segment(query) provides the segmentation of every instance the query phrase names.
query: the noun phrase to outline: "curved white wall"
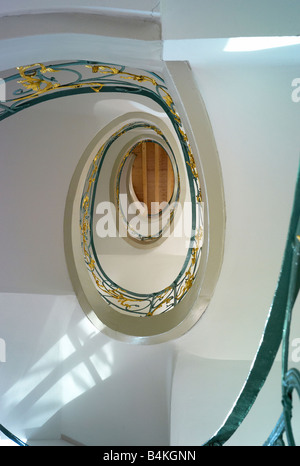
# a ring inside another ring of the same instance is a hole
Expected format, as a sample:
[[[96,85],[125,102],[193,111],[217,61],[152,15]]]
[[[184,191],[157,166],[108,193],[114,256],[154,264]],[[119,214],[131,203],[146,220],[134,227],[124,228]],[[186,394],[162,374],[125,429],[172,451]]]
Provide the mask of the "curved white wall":
[[[253,54],[225,54],[220,40],[164,43],[164,60],[189,60],[198,87],[204,99],[214,132],[223,174],[227,217],[227,228],[224,263],[216,291],[207,312],[190,332],[174,342],[139,348],[116,342],[97,332],[85,319],[74,297],[64,262],[62,227],[64,202],[73,170],[88,141],[93,137],[100,124],[92,110],[72,102],[63,105],[60,101],[40,105],[1,123],[1,199],[1,245],[1,337],[6,341],[6,363],[0,363],[2,423],[22,437],[56,438],[62,433],[87,444],[166,445],[169,441],[170,390],[176,353],[182,356],[176,368],[173,390],[173,402],[180,391],[180,399],[172,408],[171,444],[207,440],[219,426],[221,414],[214,411],[215,399],[220,392],[211,393],[212,384],[222,385],[222,393],[227,392],[223,407],[231,406],[246,376],[260,339],[279,273],[289,219],[299,158],[299,120],[300,104],[291,100],[291,81],[299,76],[298,48],[288,48]],[[111,39],[92,36],[44,35],[22,39],[10,38],[1,40],[1,68],[5,69],[42,60],[89,58],[119,61],[125,57],[128,65],[146,65],[148,59],[160,69],[162,42]],[[196,386],[199,397],[207,402],[211,423],[203,430],[200,416],[191,424],[190,419],[178,429],[178,417],[184,408],[184,400],[194,396]],[[262,408],[250,418],[252,429],[264,419],[265,413]],[[291,339],[298,337],[299,318],[296,311]],[[226,378],[210,369],[220,364],[227,367]],[[195,355],[191,365],[181,366],[186,352]],[[256,441],[263,442],[269,433],[268,423]],[[190,380],[188,385],[176,385],[186,373]],[[276,376],[270,390],[275,392],[280,382]],[[249,430],[235,444],[244,443]],[[200,375],[205,377],[205,385],[199,382]],[[112,116],[103,111],[100,118]],[[208,365],[210,360],[215,360],[215,366]],[[236,368],[236,360],[244,361]],[[119,386],[125,388],[120,397]],[[197,381],[191,377],[197,371]],[[83,126],[86,139],[81,136]],[[34,130],[34,138],[27,137]]]
[[[137,347],[115,342],[97,331],[89,322],[74,297],[65,262],[63,234],[63,222],[66,196],[75,167],[88,144],[101,127],[128,109],[128,103],[102,101],[98,94],[59,99],[39,105],[4,121],[0,124],[1,140],[1,191],[8,201],[1,204],[1,215],[8,220],[2,224],[1,234],[6,247],[1,249],[1,263],[6,264],[1,270],[1,337],[6,341],[6,362],[0,366],[3,383],[1,389],[2,423],[22,438],[59,438],[61,433],[87,444],[119,445],[144,444],[147,437],[151,443],[163,445],[169,443],[169,395],[173,356],[172,347],[167,345],[141,348],[137,353]],[[141,407],[136,413],[136,404]]]

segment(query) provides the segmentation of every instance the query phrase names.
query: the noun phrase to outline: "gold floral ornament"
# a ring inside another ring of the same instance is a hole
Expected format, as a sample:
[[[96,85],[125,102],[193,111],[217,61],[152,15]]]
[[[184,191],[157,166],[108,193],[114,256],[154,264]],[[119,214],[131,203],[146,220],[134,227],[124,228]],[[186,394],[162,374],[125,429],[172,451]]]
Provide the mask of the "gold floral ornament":
[[[194,178],[198,180],[198,173],[195,160],[190,148],[191,147],[188,147],[188,151],[189,161],[185,163],[190,166],[192,173],[194,177]]]
[[[98,270],[96,261],[89,249],[90,218],[89,213],[91,194],[96,179],[96,175],[100,161],[104,155],[106,144],[103,144],[92,161],[81,205],[82,212],[81,223],[81,232],[83,253],[87,268],[93,280],[97,290],[106,301],[113,306],[121,307],[123,311],[141,315],[145,311],[144,316],[152,316],[158,313],[158,311],[164,312],[172,307],[182,299],[193,285],[198,264],[200,246],[203,235],[203,231],[202,227],[198,228],[195,235],[193,247],[191,248],[189,262],[180,282],[176,285],[169,286],[158,294],[149,295],[140,297],[131,295],[128,291],[111,283],[107,277],[103,278],[100,271]],[[128,125],[125,125],[111,135],[111,139],[115,139],[121,135],[126,133]],[[180,132],[189,149],[188,153],[189,157],[188,162],[193,165],[194,160],[188,145],[185,133],[181,130]],[[131,151],[127,151],[123,158],[118,171],[117,178],[119,178],[121,170]],[[161,130],[155,126],[150,124],[144,124],[143,127],[154,130],[157,134],[162,134]],[[194,181],[197,185],[197,201],[201,201],[201,190],[196,178]],[[118,202],[119,192],[117,188],[117,200]],[[170,214],[174,216],[174,209]],[[193,170],[194,175],[198,173]],[[127,229],[130,231],[130,224]]]
[[[198,188],[198,192],[196,198],[198,203],[201,203],[202,201],[202,193],[200,185]]]
[[[185,278],[183,283],[179,290],[177,295],[176,297],[177,301],[180,301],[189,290],[192,286],[195,278],[195,271],[199,254],[199,250],[201,246],[201,242],[203,238],[203,230],[201,227],[197,233],[196,232],[195,239],[195,247],[192,249],[191,254],[191,263],[188,269],[185,274]]]
[[[45,65],[40,63],[29,65],[16,67],[20,75],[23,79],[16,82],[23,85],[27,90],[34,92],[12,100],[19,101],[31,98],[35,98],[47,92],[59,89],[75,89],[83,87],[88,86],[97,93],[103,88],[103,84],[96,82],[65,84],[61,84],[56,81],[47,79],[42,77],[47,73],[56,73],[62,70],[56,70],[50,67],[46,67]]]
[[[37,73],[37,69],[32,69],[30,68],[39,66],[42,74],[44,74],[47,72],[58,72],[55,70],[42,64],[32,64],[34,65],[21,66],[17,68],[20,74],[24,79],[17,82],[22,85],[29,90],[32,90],[37,93],[46,92],[51,89],[57,88],[60,84],[46,81],[38,77],[36,77]],[[45,84],[44,88],[40,87]]]
[[[109,298],[120,306],[126,311],[135,313],[145,309],[139,307],[139,305],[150,299],[152,302],[149,307],[148,312],[143,315],[152,316],[159,310],[164,312],[162,308],[167,308],[173,303],[178,303],[187,293],[194,283],[196,273],[198,265],[200,245],[204,229],[200,228],[194,239],[194,247],[191,249],[189,263],[180,283],[176,286],[168,287],[159,294],[140,298],[128,295],[128,291],[116,286],[99,275],[96,263],[89,250],[89,210],[90,198],[89,194],[95,182],[97,170],[99,169],[99,161],[102,157],[105,149],[103,144],[93,160],[82,205],[81,233],[84,256],[88,270],[91,275],[96,286],[103,298],[109,302]],[[188,165],[193,176],[196,190],[195,194],[197,203],[202,202],[202,197],[195,160],[188,142],[188,138],[182,126],[181,120],[175,109],[174,102],[171,96],[164,86],[159,85],[155,79],[139,74],[128,73],[114,66],[100,65],[84,65],[94,73],[102,74],[104,79],[115,74],[120,83],[120,79],[124,79],[136,81],[139,83],[149,83],[156,87],[156,91],[168,107],[176,123],[181,138],[187,150],[186,154],[187,156],[186,164]],[[112,139],[123,134],[127,127],[123,127],[111,136]],[[126,152],[118,171],[118,176],[122,168],[130,152]],[[160,130],[152,125],[145,125],[150,129],[154,130],[159,134],[163,134]],[[117,201],[119,193],[117,189]],[[109,303],[114,306],[114,302]]]
[[[154,86],[158,86],[158,84],[155,79],[144,75],[136,75],[136,74],[123,71],[111,66],[105,65],[86,65],[87,68],[91,68],[93,73],[95,73],[99,72],[102,74],[118,74],[121,79],[132,79],[137,81],[141,83],[142,82],[151,82]]]
[[[165,292],[155,298],[162,299],[162,301],[145,315],[150,316],[151,316],[159,309],[163,306],[163,305],[168,304],[174,300],[173,296],[169,296],[165,297],[171,291],[171,287],[170,286],[165,289]]]
[[[88,241],[88,233],[90,230],[89,219],[89,213],[90,199],[88,195],[85,195],[82,202],[83,216],[80,226],[82,243],[83,247],[84,258],[89,271],[90,272],[97,287],[102,293],[102,295],[108,295],[112,298],[119,302],[120,305],[126,307],[126,309],[130,309],[132,305],[128,303],[139,301],[143,301],[138,299],[134,299],[124,296],[124,290],[119,288],[111,289],[107,289],[104,285],[100,280],[96,272],[95,261],[90,254],[87,247]],[[95,162],[98,158],[96,155],[93,162]],[[91,179],[90,177],[90,181],[93,182]]]
[[[121,71],[114,67],[109,66],[105,65],[86,65],[85,64],[86,68],[91,68],[93,73],[96,73],[100,71],[101,73],[112,74],[119,74]]]
[[[140,83],[150,82],[154,86],[161,92],[163,93],[162,98],[165,102],[169,108],[175,119],[178,124],[181,125],[181,121],[179,116],[174,109],[174,103],[172,98],[166,90],[164,86],[158,84],[154,78],[144,75],[140,75],[123,71],[111,66],[105,65],[86,65],[86,67],[92,69],[93,74],[98,72],[102,74],[112,74],[117,75],[118,73],[120,79],[126,79],[130,80],[131,79]]]
[[[185,280],[183,286],[182,286],[180,291],[176,297],[177,301],[180,301],[187,292],[192,286],[195,277],[194,275],[191,271],[191,269],[189,269],[185,274]],[[193,265],[192,263],[191,267]]]

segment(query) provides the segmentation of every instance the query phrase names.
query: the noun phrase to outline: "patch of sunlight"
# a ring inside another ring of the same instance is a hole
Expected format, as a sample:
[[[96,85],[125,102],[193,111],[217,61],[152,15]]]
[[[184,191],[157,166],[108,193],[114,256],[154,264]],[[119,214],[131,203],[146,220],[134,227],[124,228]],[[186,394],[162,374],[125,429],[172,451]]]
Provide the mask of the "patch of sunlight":
[[[66,404],[73,400],[94,386],[96,383],[83,361],[73,369],[62,377],[60,381],[62,388],[62,400],[63,404]]]
[[[112,350],[111,343],[107,343],[107,344],[103,346],[101,353],[103,352],[105,356],[105,361],[102,355],[96,353],[89,357],[90,360],[100,377],[102,381],[103,381],[110,377],[112,373],[113,355]]]
[[[78,328],[77,337],[79,342],[83,345],[86,341],[87,337],[89,339],[95,336],[95,335],[99,333],[99,331],[91,322],[85,315],[79,322],[78,324]]]
[[[75,350],[75,348],[66,334],[41,357],[30,369],[26,375],[9,389],[2,397],[1,404],[7,408],[14,406],[21,402],[27,396],[52,373],[57,364],[58,359],[62,357],[65,359],[71,355]]]
[[[19,445],[13,441],[9,439],[0,439],[0,447],[5,446],[21,446]],[[27,443],[27,439],[22,439],[24,438],[20,439],[21,440],[25,443]]]
[[[60,360],[62,360],[66,359],[72,354],[75,352],[75,348],[70,339],[68,336],[69,335],[65,335],[59,340],[58,344],[59,348],[59,354]]]
[[[111,374],[114,360],[111,342],[106,343],[103,347],[99,347],[96,354],[89,357],[86,365],[81,358],[88,358],[84,353],[85,343],[95,337],[99,332],[85,316],[77,325],[75,342],[72,344],[72,333],[63,335],[58,341],[35,362],[22,377],[3,394],[1,401],[2,408],[9,410],[17,408],[18,404],[25,403],[27,407],[27,415],[26,428],[41,427],[67,404],[74,400],[96,385],[97,381],[107,379]],[[78,352],[77,363],[74,357],[75,352]],[[91,364],[95,365],[91,372],[89,369]],[[76,348],[76,343],[79,343],[79,348]]]
[[[95,385],[95,381],[83,362],[74,367],[71,371],[64,375],[44,393],[30,409],[29,416],[31,427],[39,427],[43,425],[60,410],[63,406],[77,398]]]
[[[114,361],[112,346],[112,342],[109,342],[103,346],[102,350],[106,356],[108,362],[112,365]]]
[[[230,38],[225,46],[224,51],[229,52],[245,52],[263,50],[294,45],[300,44],[300,37],[296,36],[285,36],[281,37],[244,37]]]

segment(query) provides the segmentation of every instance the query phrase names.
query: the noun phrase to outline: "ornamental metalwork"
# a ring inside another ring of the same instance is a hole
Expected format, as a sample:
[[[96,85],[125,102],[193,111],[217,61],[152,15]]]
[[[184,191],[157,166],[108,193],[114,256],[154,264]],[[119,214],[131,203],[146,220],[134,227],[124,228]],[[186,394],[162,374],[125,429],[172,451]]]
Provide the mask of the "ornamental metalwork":
[[[288,368],[288,355],[290,328],[292,319],[292,311],[299,291],[300,281],[300,174],[299,172],[295,193],[288,234],[279,279],[260,344],[241,392],[221,427],[203,446],[223,446],[240,426],[251,409],[269,374],[280,346],[282,343],[282,373],[281,377],[282,397],[282,412],[276,425],[265,442],[264,446],[286,445],[293,446],[295,442],[291,423],[294,391],[300,396],[300,372],[295,367]],[[198,204],[202,199],[196,164],[179,116],[176,111],[173,100],[160,76],[151,72],[129,71],[123,66],[87,61],[65,62],[48,65],[40,64],[19,67],[15,73],[5,78],[7,95],[5,102],[0,102],[0,121],[40,102],[68,95],[96,92],[121,92],[145,95],[155,100],[168,115],[180,140],[187,167],[191,190]],[[89,180],[81,204],[81,234],[85,261],[96,284],[104,291],[107,300],[114,299],[120,306],[129,310],[136,297],[128,296],[122,289],[114,288],[107,282],[99,279],[96,262],[90,252],[90,236],[89,238],[91,193],[101,158],[106,148],[102,147],[91,168]],[[177,300],[182,299],[193,284],[193,269],[198,259],[197,241],[201,239],[202,231],[198,231],[192,239],[194,245],[191,249],[189,258],[190,264],[184,273],[185,278],[181,283],[181,288],[176,291]],[[163,304],[169,306],[174,299],[174,291],[171,287],[154,296],[147,310],[147,316],[155,313]],[[16,443],[23,446],[27,445],[0,424],[0,431]],[[196,203],[193,217],[196,219]],[[63,75],[63,80],[57,78]]]
[[[121,287],[110,279],[102,268],[95,249],[93,237],[93,214],[96,188],[102,165],[108,150],[118,138],[127,132],[139,128],[149,129],[162,134],[158,127],[141,122],[136,122],[125,125],[118,130],[102,145],[93,159],[87,175],[81,202],[81,210],[80,225],[83,253],[89,273],[102,298],[116,310],[127,314],[138,316],[151,316],[169,311],[182,300],[193,284],[199,264],[203,237],[203,228],[201,210],[201,204],[194,198],[191,203],[194,213],[194,218],[188,251],[183,267],[177,277],[169,286],[155,293],[139,294]],[[121,171],[119,167],[116,185],[117,194]],[[118,204],[118,195],[116,201]]]
[[[103,159],[108,148],[117,137],[130,128],[120,130],[114,135],[100,148],[91,165],[82,197],[80,216],[80,228],[83,256],[89,274],[101,297],[116,310],[137,316],[151,316],[158,313],[169,311],[183,299],[193,284],[199,264],[203,237],[202,214],[202,200],[201,189],[197,170],[193,154],[180,118],[175,108],[174,102],[161,76],[153,72],[136,70],[129,70],[125,66],[87,61],[78,61],[74,62],[46,64],[39,63],[17,67],[17,73],[5,78],[7,93],[6,101],[0,104],[0,120],[17,113],[22,110],[38,103],[55,98],[86,93],[103,93],[108,92],[134,94],[142,95],[150,98],[160,105],[170,119],[179,139],[185,162],[190,189],[192,210],[192,229],[188,253],[183,267],[176,280],[167,287],[159,292],[142,295],[122,288],[112,281],[104,272],[95,252],[91,222],[95,185]],[[153,128],[158,134],[162,134],[159,128]]]

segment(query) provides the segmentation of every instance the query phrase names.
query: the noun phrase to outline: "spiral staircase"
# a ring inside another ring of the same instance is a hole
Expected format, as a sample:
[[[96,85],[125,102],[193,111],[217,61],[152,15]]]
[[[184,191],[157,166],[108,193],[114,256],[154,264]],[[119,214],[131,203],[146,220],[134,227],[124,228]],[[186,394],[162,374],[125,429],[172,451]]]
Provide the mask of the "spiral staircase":
[[[300,393],[298,348],[299,308],[297,297],[299,286],[299,149],[297,80],[299,49],[295,11],[280,0],[259,2],[260,16],[253,4],[238,10],[234,1],[229,9],[221,1],[217,10],[204,1],[97,1],[23,2],[15,0],[0,4],[0,53],[1,215],[1,260],[0,319],[1,439],[17,445],[174,445],[293,445],[299,442],[299,423],[294,395]],[[174,180],[163,185],[166,168],[160,170],[158,149],[146,157],[145,147],[148,142],[163,151]],[[147,197],[166,202],[158,211],[144,213]],[[133,200],[139,208],[131,212]]]

